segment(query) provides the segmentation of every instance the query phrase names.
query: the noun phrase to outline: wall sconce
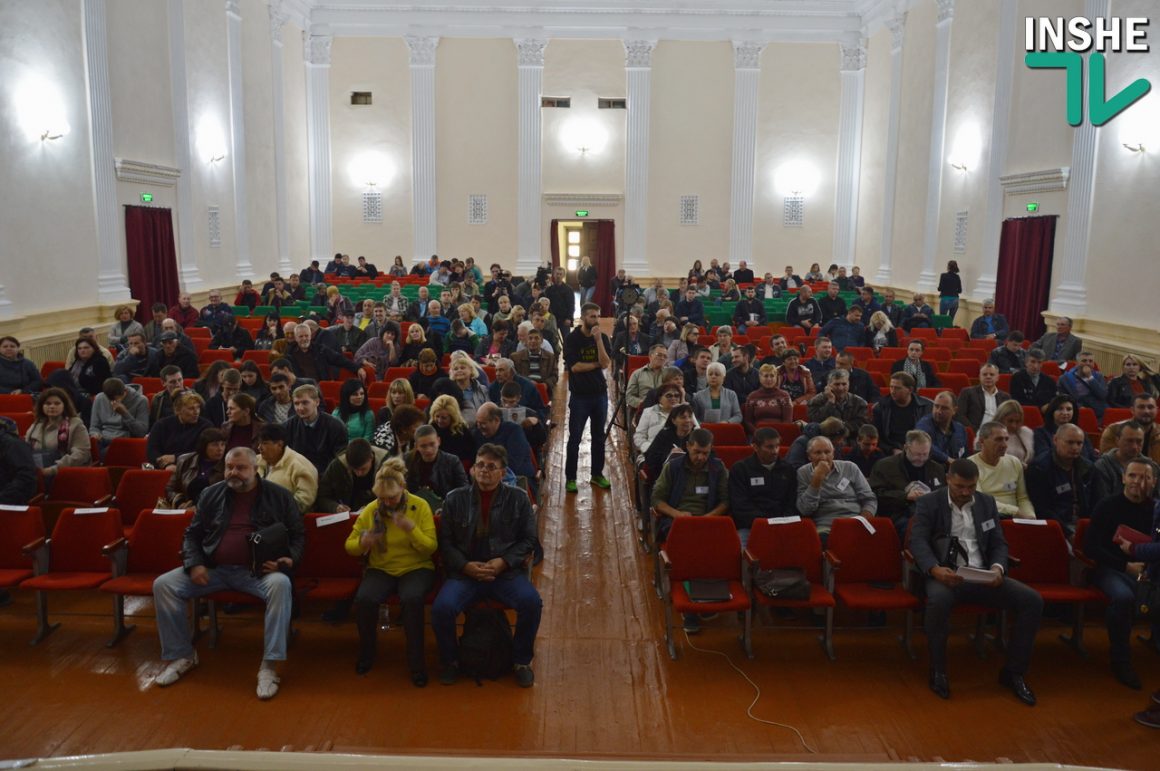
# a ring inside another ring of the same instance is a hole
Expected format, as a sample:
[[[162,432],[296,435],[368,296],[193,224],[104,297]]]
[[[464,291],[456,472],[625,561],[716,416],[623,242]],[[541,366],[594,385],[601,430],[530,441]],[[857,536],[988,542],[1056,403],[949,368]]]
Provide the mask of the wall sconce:
[[[784,196],[801,197],[806,197],[814,193],[818,185],[820,176],[815,166],[807,161],[793,160],[782,164],[776,171],[774,175],[774,184],[776,192]]]
[[[198,154],[207,165],[212,165],[224,159],[227,154],[227,143],[219,123],[208,115],[200,120],[197,130],[197,144]]]
[[[351,161],[348,167],[348,177],[352,185],[373,191],[380,187],[386,187],[394,177],[395,171],[394,165],[385,153],[377,151],[366,151],[355,156]]]
[[[948,160],[949,165],[954,169],[962,173],[967,173],[976,163],[981,153],[982,144],[978,127],[973,123],[969,123],[960,127],[957,133]]]
[[[50,141],[59,139],[69,134],[71,129],[69,125],[66,122],[65,124],[46,129],[40,136],[41,141]]]
[[[603,150],[608,140],[608,133],[603,127],[594,121],[582,119],[574,119],[567,122],[561,129],[560,139],[565,149],[578,152],[583,156],[590,152],[597,154]]]
[[[961,172],[967,172],[968,168],[966,164],[962,162],[956,163],[953,159],[950,163],[951,167]]]
[[[1142,153],[1146,152],[1146,148],[1142,143],[1138,142],[1133,144],[1125,142],[1121,145],[1128,150],[1134,153]]]
[[[65,116],[65,108],[59,89],[47,79],[39,76],[34,76],[20,84],[15,95],[16,114],[20,116],[20,122],[26,135],[30,141],[50,141],[62,138],[70,133],[71,128]]]

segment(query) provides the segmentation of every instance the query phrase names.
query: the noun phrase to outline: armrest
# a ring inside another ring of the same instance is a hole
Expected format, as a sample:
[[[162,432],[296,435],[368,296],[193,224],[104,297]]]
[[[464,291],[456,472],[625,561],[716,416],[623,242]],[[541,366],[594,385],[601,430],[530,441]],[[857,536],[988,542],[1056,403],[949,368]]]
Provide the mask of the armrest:
[[[905,561],[911,565],[916,565],[916,560],[911,550],[907,548],[902,550],[902,555]]]
[[[1008,559],[1009,567],[1013,567],[1012,568],[1021,566],[1021,560],[1017,557],[1009,554]]]
[[[46,498],[46,493],[39,493],[34,496],[28,501],[28,505],[38,505],[44,502]]]
[[[112,501],[114,497],[112,494],[107,494],[92,502],[94,506],[108,506]]]
[[[1080,562],[1087,567],[1095,568],[1097,565],[1096,561],[1085,555],[1081,549],[1073,549],[1073,556]]]
[[[128,543],[126,538],[120,537],[114,541],[103,546],[101,550],[102,555],[108,557],[118,550],[127,547]]]
[[[34,575],[42,575],[48,572],[50,565],[49,560],[51,539],[42,536],[29,543],[22,547],[22,553],[32,558],[34,571]]]
[[[103,556],[107,557],[112,564],[113,577],[120,577],[126,573],[128,552],[128,541],[123,536],[110,543],[103,546],[101,551]]]
[[[39,549],[43,547],[47,544],[47,537],[42,536],[23,546],[21,550],[24,555],[31,556]]]
[[[662,564],[662,568],[666,571],[670,571],[672,567],[670,558],[663,549],[658,552],[658,557]]]
[[[756,569],[760,569],[760,560],[746,547],[742,552],[742,557],[745,562],[750,564]]]
[[[838,570],[841,566],[841,562],[837,555],[828,549],[823,552],[823,556],[828,566],[833,570]]]

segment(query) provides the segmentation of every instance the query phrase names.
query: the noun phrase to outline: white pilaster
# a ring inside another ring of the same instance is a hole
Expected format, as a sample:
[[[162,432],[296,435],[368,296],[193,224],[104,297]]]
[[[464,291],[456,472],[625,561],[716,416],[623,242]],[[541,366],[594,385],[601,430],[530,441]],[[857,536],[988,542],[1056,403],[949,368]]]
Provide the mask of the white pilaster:
[[[284,275],[293,270],[289,254],[289,237],[286,170],[285,161],[284,102],[283,85],[283,52],[282,29],[288,17],[281,9],[281,2],[276,2],[268,6],[271,38],[271,76],[276,222],[276,247],[279,260],[278,269]]]
[[[945,131],[949,78],[949,67],[951,32],[953,22],[954,0],[938,0],[938,20],[936,25],[935,62],[932,107],[930,149],[928,167],[927,203],[924,221],[924,232],[922,252],[922,269],[917,281],[918,289],[930,291],[936,288],[938,275],[935,268],[938,245],[938,235],[943,171],[946,166],[945,153]]]
[[[541,263],[541,245],[542,155],[541,151],[542,115],[541,105],[544,50],[548,40],[535,38],[515,39],[518,57],[518,120],[519,124],[518,147],[518,251],[516,269],[518,275],[532,275]]]
[[[751,261],[755,180],[755,155],[760,59],[765,43],[733,41],[734,62],[735,63],[731,184],[729,261],[736,266],[740,260]]]
[[[436,143],[435,84],[436,51],[439,41],[439,37],[407,35],[405,39],[410,51],[413,185],[413,255],[416,261],[425,260],[437,252]]]
[[[1090,246],[1090,223],[1094,197],[1093,193],[1098,159],[1097,130],[1088,119],[1074,129],[1067,209],[1067,219],[1062,252],[1055,266],[1060,280],[1050,304],[1051,310],[1070,316],[1082,316],[1086,311],[1085,275]],[[1092,19],[1108,16],[1109,0],[1085,0],[1084,8],[1085,18]],[[1090,77],[1084,82],[1084,104],[1090,104]]]
[[[841,45],[841,89],[834,234],[832,260],[841,266],[850,266],[854,263],[858,210],[865,72],[867,54],[864,40],[855,45]]]
[[[649,131],[651,104],[651,55],[657,41],[647,40],[629,40],[624,42],[626,53],[627,102],[626,133],[625,226],[624,242],[625,252],[624,268],[630,275],[641,276],[648,272],[647,223],[648,178],[649,174]]]
[[[882,229],[879,268],[873,279],[874,283],[889,285],[893,282],[892,266],[895,198],[896,193],[901,101],[903,53],[906,13],[899,13],[887,22],[891,35],[891,73],[886,155],[884,171]]]
[[[241,46],[242,22],[238,0],[225,0],[227,24],[227,59],[230,105],[231,164],[234,200],[236,268],[239,278],[253,278],[254,272],[250,257],[250,246],[248,222],[248,201],[247,197],[244,110],[243,64]]]
[[[125,271],[124,217],[117,203],[110,83],[108,69],[108,45],[106,27],[106,0],[84,0],[84,39],[88,93],[93,194],[95,207],[98,257],[98,295],[100,302],[107,304],[131,299]]]
[[[192,184],[192,160],[190,148],[190,126],[188,112],[184,25],[184,10],[185,0],[168,0],[168,30],[171,100],[175,137],[175,165],[182,171],[176,182],[176,247],[180,270],[182,289],[188,292],[194,291],[203,284],[198,270],[194,224]]]
[[[977,299],[994,298],[996,290],[997,269],[1005,196],[1001,181],[1006,165],[1012,93],[1015,65],[1020,58],[1016,51],[1017,29],[1017,0],[1000,0],[997,57],[996,87],[994,100],[987,185],[987,207],[982,251],[978,256],[980,271],[973,293]]]
[[[332,258],[332,212],[329,102],[329,78],[332,36],[320,34],[308,34],[305,45],[307,85],[306,96],[307,108],[308,176],[310,202],[311,258],[319,260],[323,266]]]

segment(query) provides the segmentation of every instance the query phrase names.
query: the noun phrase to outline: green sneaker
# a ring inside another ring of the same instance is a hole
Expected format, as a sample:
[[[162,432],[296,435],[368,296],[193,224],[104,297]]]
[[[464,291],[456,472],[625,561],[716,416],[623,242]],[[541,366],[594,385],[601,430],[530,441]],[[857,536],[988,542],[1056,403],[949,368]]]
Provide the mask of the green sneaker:
[[[610,481],[604,476],[596,476],[591,478],[591,483],[603,489],[610,489],[611,485]]]
[[[579,490],[575,480],[568,480],[565,487],[567,493],[575,493]]]

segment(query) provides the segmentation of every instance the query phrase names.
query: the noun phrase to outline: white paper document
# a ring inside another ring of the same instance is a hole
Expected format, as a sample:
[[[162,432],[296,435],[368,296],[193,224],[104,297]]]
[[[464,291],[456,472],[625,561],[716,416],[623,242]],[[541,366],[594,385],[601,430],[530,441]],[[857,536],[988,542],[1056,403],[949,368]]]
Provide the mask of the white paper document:
[[[988,584],[994,580],[994,573],[989,570],[980,569],[968,566],[959,566],[956,571],[956,574],[964,579],[967,583]]]

